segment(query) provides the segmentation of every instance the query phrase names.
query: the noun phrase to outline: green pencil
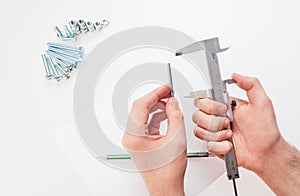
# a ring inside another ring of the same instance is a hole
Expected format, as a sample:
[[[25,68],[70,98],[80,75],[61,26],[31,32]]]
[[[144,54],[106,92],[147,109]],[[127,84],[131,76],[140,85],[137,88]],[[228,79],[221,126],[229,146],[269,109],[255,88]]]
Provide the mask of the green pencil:
[[[131,159],[131,156],[128,154],[108,154],[110,155],[96,157],[99,158],[109,160],[126,160]],[[208,152],[187,152],[187,157],[190,158],[195,158],[208,157],[213,156]]]

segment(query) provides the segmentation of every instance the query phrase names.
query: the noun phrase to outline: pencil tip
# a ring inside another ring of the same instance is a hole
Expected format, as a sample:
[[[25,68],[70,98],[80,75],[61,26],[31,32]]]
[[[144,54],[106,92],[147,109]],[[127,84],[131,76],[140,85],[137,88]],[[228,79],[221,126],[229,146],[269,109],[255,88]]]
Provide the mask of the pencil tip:
[[[183,53],[179,51],[175,53],[175,56],[183,55],[181,54]]]

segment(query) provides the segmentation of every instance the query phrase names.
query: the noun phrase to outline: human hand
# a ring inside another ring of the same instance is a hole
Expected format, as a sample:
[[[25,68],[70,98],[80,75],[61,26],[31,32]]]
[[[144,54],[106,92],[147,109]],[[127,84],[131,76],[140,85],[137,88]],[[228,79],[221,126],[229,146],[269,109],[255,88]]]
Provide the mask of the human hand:
[[[137,100],[133,103],[125,132],[123,138],[123,145],[129,152],[145,182],[151,195],[184,195],[184,176],[187,162],[186,151],[186,138],[183,117],[176,99],[170,96],[170,86],[165,85],[154,90],[150,93]],[[161,121],[168,119],[167,135],[161,135],[159,130]],[[151,119],[149,121],[149,115],[158,109],[164,110],[153,114]],[[169,98],[166,103],[164,99]]]
[[[230,123],[229,119],[225,117],[218,117],[213,115],[220,115],[225,114],[227,109],[225,105],[208,99],[195,99],[194,103],[197,108],[199,108],[193,115],[193,121],[198,125],[195,129],[195,135],[200,139],[208,141],[208,150],[212,153],[222,158],[224,154],[228,153],[232,148],[232,144],[228,141],[232,136],[235,147],[238,165],[258,173],[262,172],[270,162],[269,158],[281,151],[285,142],[280,133],[278,128],[272,103],[266,94],[258,79],[250,77],[245,77],[238,74],[233,74],[232,79],[236,80],[239,87],[246,91],[249,102],[236,98],[232,98],[237,101],[237,106],[233,108],[233,114],[234,118],[233,123],[233,132],[229,129]]]

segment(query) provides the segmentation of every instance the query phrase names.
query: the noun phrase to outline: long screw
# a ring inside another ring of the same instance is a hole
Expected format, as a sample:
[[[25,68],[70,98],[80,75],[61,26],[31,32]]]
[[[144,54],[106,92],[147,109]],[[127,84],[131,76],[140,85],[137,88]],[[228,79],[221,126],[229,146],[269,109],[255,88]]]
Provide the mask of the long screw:
[[[82,60],[84,56],[84,48],[82,47],[77,47],[61,44],[52,43],[48,43],[48,50],[46,50],[46,54],[42,54],[41,56],[42,58],[45,71],[45,76],[48,80],[55,79],[59,81],[63,78],[69,79],[71,75],[71,71],[75,68],[79,68],[79,65]]]
[[[58,48],[53,47],[49,47],[48,50],[59,54],[62,55],[66,55],[73,58],[78,59],[78,61],[81,61],[83,57],[83,53],[81,52],[74,51],[70,51]]]
[[[48,63],[46,54],[42,54],[41,56],[43,61],[43,63],[45,70],[46,74],[45,77],[49,80],[51,80],[53,77],[53,75],[52,75],[50,70],[49,63]]]
[[[79,61],[76,61],[65,56],[61,55],[59,55],[59,54],[52,51],[47,50],[46,52],[49,56],[57,58],[63,61],[71,64],[72,66],[73,64],[75,69],[78,65],[79,63]]]
[[[53,58],[48,58],[50,64],[54,73],[54,79],[57,79],[55,80],[60,81],[62,77],[58,72],[54,63],[52,59]]]

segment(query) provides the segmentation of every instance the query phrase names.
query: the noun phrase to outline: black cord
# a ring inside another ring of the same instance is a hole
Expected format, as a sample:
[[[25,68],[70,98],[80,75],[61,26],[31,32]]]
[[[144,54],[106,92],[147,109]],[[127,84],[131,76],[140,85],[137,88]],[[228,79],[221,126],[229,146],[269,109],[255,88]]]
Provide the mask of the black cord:
[[[238,196],[236,183],[234,178],[233,180],[233,184],[235,196]]]

